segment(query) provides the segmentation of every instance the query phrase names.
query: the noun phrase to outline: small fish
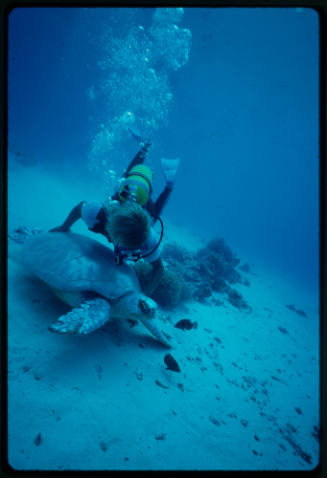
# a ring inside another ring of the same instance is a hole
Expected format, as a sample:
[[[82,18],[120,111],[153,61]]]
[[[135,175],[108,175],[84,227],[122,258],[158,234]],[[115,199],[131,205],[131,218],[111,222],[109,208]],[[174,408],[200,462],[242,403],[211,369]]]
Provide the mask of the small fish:
[[[167,353],[164,358],[164,361],[167,366],[167,369],[176,372],[180,372],[180,369],[177,362],[176,361],[170,353]]]
[[[192,322],[188,319],[182,319],[176,323],[175,326],[177,328],[184,330],[190,330],[193,328],[197,328],[197,322]]]
[[[35,436],[34,442],[36,446],[40,446],[41,442],[42,444],[42,438],[41,433],[40,431],[36,437]]]

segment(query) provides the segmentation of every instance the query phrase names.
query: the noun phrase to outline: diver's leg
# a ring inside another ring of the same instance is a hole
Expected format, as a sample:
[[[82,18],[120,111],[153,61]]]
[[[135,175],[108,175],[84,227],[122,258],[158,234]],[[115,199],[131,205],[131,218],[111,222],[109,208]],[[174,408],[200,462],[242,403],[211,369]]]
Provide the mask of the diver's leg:
[[[139,164],[142,164],[146,158],[146,157],[151,146],[151,142],[147,141],[138,152],[132,160],[123,175],[123,177],[126,177],[129,171],[135,166]]]
[[[156,220],[160,215],[163,209],[163,208],[167,202],[171,193],[173,189],[173,187],[169,185],[167,185],[163,191],[159,196],[155,202],[153,208],[153,216]]]
[[[180,162],[180,158],[174,159],[161,158],[161,163],[162,167],[166,180],[166,187],[157,199],[154,205],[153,210],[153,214],[151,214],[155,217],[155,221],[159,217],[172,191],[174,186],[175,178]]]

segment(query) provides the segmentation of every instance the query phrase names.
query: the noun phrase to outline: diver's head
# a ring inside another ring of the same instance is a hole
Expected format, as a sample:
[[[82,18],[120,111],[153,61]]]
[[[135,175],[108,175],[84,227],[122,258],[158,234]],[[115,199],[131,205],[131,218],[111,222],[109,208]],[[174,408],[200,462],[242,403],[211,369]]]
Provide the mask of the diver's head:
[[[126,202],[115,207],[109,206],[106,207],[107,214],[106,231],[114,244],[124,248],[133,249],[137,249],[149,238],[151,221],[150,216],[140,205],[132,201],[126,201]]]
[[[122,181],[119,193],[120,202],[124,202],[128,199],[133,199],[142,206],[146,204],[151,194],[152,186],[152,173],[150,169],[146,165],[140,164],[132,168],[128,173],[126,178]]]

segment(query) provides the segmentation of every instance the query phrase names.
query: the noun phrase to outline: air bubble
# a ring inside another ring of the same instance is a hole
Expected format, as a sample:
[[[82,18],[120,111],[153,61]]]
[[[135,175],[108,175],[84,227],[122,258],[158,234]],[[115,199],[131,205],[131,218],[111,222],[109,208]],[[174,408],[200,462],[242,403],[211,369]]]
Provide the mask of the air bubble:
[[[161,23],[177,23],[181,21],[183,17],[184,13],[184,9],[182,8],[157,8],[153,15],[153,18],[154,22]]]
[[[106,121],[99,124],[98,129],[94,136],[89,156],[93,167],[103,168],[102,159],[107,164],[108,152],[113,158],[114,152],[119,150],[121,141],[130,137],[129,129],[131,125],[139,131],[141,137],[151,137],[154,131],[167,122],[173,96],[169,80],[169,71],[177,70],[187,63],[191,46],[191,31],[185,28],[180,28],[177,24],[182,20],[184,13],[183,8],[157,8],[154,13],[152,25],[147,28],[141,25],[135,25],[128,30],[124,37],[106,36],[103,40],[103,58],[98,62],[98,66],[103,70],[104,79],[97,87],[97,97],[102,94],[104,99],[104,106],[110,113]]]

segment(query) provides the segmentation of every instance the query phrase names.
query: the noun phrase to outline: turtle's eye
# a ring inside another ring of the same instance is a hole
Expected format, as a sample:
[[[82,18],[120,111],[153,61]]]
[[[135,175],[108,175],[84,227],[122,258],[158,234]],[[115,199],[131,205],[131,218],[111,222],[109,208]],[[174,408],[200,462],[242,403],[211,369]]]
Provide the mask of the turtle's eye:
[[[151,307],[149,305],[145,300],[140,299],[139,302],[139,307],[141,311],[143,314],[148,316],[151,317],[154,315],[154,309]]]

